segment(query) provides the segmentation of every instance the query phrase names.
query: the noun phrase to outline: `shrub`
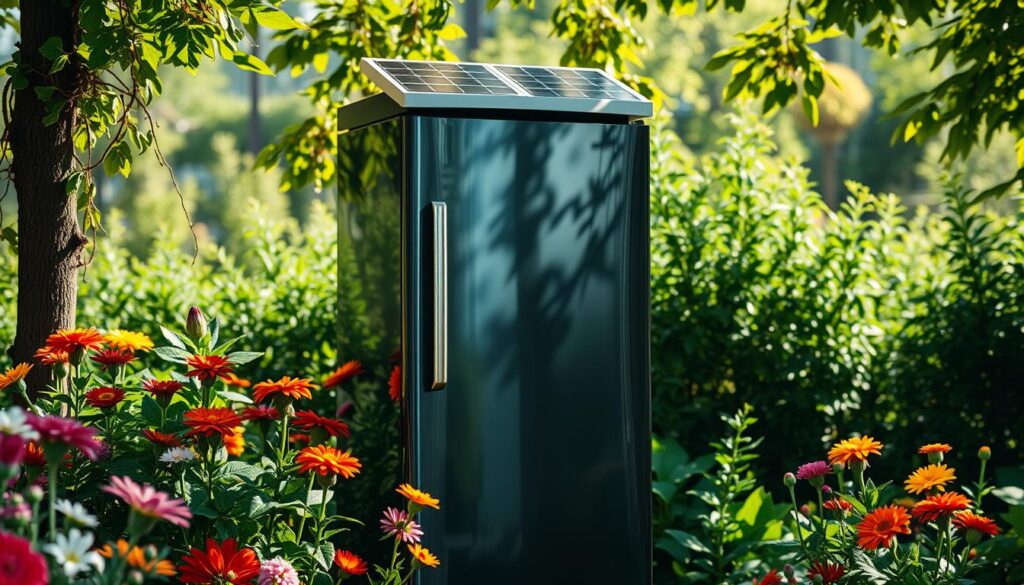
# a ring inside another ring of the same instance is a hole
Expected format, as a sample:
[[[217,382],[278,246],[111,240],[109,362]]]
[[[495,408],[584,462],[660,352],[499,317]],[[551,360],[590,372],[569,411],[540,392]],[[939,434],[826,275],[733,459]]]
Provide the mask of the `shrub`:
[[[717,152],[695,161],[685,157],[672,134],[655,132],[652,186],[652,334],[655,431],[676,438],[692,450],[705,434],[690,431],[722,410],[733,411],[749,401],[763,416],[764,458],[776,473],[795,464],[790,445],[821,444],[860,428],[886,434],[901,453],[939,429],[958,444],[994,444],[1002,462],[1019,461],[1024,451],[1024,403],[1006,398],[1024,390],[1024,277],[1024,236],[1020,216],[1000,216],[970,204],[971,192],[951,187],[939,214],[919,212],[908,219],[896,196],[877,196],[851,182],[851,197],[836,214],[827,210],[807,182],[805,168],[777,158],[766,128],[752,117],[736,118],[736,135],[723,141]]]
[[[264,354],[238,349],[243,337],[225,338],[219,326],[193,307],[183,332],[160,327],[165,346],[156,347],[150,336],[133,331],[86,328],[57,331],[36,356],[51,367],[52,386],[30,397],[23,379],[33,365],[20,364],[0,377],[0,480],[6,485],[0,516],[0,542],[17,553],[0,550],[0,581],[39,585],[74,581],[101,584],[140,583],[176,576],[185,583],[271,583],[329,583],[369,572],[368,549],[335,550],[337,542],[357,542],[345,536],[380,498],[381,467],[391,469],[389,505],[381,522],[386,548],[368,579],[374,585],[400,585],[417,569],[437,566],[438,560],[418,544],[422,532],[414,519],[423,509],[438,508],[437,500],[405,483],[392,491],[397,461],[387,452],[377,462],[362,455],[359,434],[350,439],[349,408],[341,413],[314,411],[315,396],[342,394],[344,388],[364,398],[366,393],[355,388],[357,378],[386,398],[388,390],[357,362],[341,366],[318,385],[295,369],[290,375],[252,385],[240,376]],[[337,497],[346,484],[360,483],[369,471],[375,484],[359,493],[372,493],[371,501]],[[388,400],[374,410],[378,424],[397,427],[397,407]],[[28,405],[29,414],[9,403],[16,394]],[[374,430],[369,443],[387,434]],[[338,507],[343,499],[351,512]]]

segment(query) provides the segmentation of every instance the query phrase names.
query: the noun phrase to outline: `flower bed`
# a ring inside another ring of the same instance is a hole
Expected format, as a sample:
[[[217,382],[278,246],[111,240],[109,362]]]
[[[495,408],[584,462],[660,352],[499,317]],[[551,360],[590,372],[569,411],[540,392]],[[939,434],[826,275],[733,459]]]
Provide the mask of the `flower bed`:
[[[383,539],[392,541],[390,558],[372,567],[359,551],[336,550],[332,542],[357,523],[338,503],[339,482],[359,481],[364,463],[348,444],[352,432],[342,413],[328,417],[309,408],[316,394],[336,392],[365,370],[357,361],[347,362],[317,385],[310,378],[286,376],[253,384],[238,375],[262,353],[235,350],[241,339],[219,340],[219,326],[194,308],[189,314],[184,333],[160,328],[169,346],[157,347],[149,336],[135,331],[63,330],[52,334],[36,356],[38,364],[19,364],[0,377],[4,409],[0,411],[0,477],[6,484],[0,516],[0,582],[24,585],[72,582],[111,584],[174,581],[189,583],[329,584],[357,576],[378,585],[401,585],[418,569],[437,567],[440,561],[419,543],[423,533],[416,517],[426,509],[439,509],[439,500],[405,483],[395,490],[405,500],[405,508],[387,507],[380,522]],[[52,368],[53,385],[31,397],[24,380],[33,367]],[[170,371],[159,376],[152,360]],[[25,408],[11,405],[16,396]]]

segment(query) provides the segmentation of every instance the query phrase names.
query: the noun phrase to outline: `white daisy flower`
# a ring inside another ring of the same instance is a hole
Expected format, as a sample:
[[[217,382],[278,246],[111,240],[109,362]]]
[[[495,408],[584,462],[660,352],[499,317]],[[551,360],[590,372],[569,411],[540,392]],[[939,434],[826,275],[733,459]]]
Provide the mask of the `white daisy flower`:
[[[38,438],[37,432],[26,424],[26,412],[16,405],[6,409],[0,410],[0,433],[11,435],[18,435],[27,440],[34,440]]]
[[[98,523],[96,517],[89,513],[81,504],[72,502],[65,499],[60,499],[55,504],[55,509],[62,514],[72,523],[76,525],[91,528],[96,527]]]
[[[196,457],[195,453],[191,449],[180,447],[174,447],[164,452],[160,457],[160,462],[166,463],[171,465],[194,460]]]
[[[63,568],[65,575],[72,578],[82,572],[87,572],[94,567],[98,572],[102,572],[104,565],[104,559],[95,551],[91,550],[94,540],[93,533],[84,533],[73,527],[67,535],[57,534],[54,543],[44,545],[43,550],[53,558],[58,566]]]

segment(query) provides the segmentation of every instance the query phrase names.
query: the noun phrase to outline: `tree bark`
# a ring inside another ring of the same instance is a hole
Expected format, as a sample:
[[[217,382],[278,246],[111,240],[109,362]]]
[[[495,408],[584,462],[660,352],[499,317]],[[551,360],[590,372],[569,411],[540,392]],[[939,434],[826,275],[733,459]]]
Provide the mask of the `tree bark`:
[[[822,191],[823,199],[830,209],[834,210],[838,210],[840,204],[838,170],[838,143],[830,140],[824,140],[822,143],[821,158],[822,164]]]
[[[53,125],[44,125],[45,105],[35,94],[35,87],[43,85],[56,86],[59,94],[73,95],[76,89],[78,60],[73,58],[63,70],[52,76],[47,75],[51,63],[39,54],[39,49],[50,37],[60,37],[66,52],[74,47],[78,2],[57,0],[21,0],[21,60],[29,69],[29,87],[15,92],[9,130],[13,180],[18,202],[18,283],[16,336],[9,353],[15,363],[32,361],[34,352],[44,345],[47,336],[57,329],[74,326],[78,284],[77,277],[87,239],[79,226],[76,200],[66,194],[65,183],[72,168],[74,149],[72,137],[75,120],[74,107],[67,106]],[[27,381],[31,391],[37,391],[44,387],[50,375],[41,367],[35,367]]]

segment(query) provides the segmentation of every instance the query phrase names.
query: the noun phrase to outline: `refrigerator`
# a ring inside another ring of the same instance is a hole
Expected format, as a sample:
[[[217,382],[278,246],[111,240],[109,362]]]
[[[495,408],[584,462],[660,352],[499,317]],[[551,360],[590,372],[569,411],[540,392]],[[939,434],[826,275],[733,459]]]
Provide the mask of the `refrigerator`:
[[[401,417],[398,440],[402,479],[440,498],[441,509],[422,512],[423,544],[441,559],[440,567],[416,571],[418,585],[648,585],[651,580],[651,472],[649,342],[649,128],[650,102],[599,70],[364,58],[360,68],[382,91],[338,110],[339,352],[395,371]]]

